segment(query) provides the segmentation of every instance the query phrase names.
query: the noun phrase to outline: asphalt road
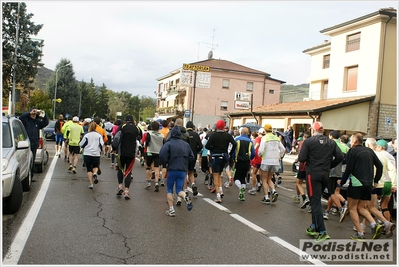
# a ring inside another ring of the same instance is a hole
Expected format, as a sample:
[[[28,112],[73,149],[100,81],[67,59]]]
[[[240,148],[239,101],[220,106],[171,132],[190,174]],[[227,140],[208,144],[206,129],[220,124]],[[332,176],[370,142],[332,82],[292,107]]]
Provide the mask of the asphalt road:
[[[54,160],[54,144],[50,141],[48,145],[51,159],[42,174],[35,174],[36,181],[31,192],[25,193],[23,208],[15,215],[3,215],[3,264],[44,265],[112,265],[185,264],[194,265],[205,264],[248,265],[259,264],[263,265],[354,264],[396,264],[396,234],[392,237],[394,250],[393,261],[345,261],[341,262],[321,261],[301,261],[298,248],[301,240],[309,241],[313,240],[304,232],[311,222],[311,215],[305,210],[298,209],[300,205],[292,201],[295,185],[295,179],[291,170],[291,164],[295,156],[286,156],[282,184],[276,189],[279,193],[278,201],[269,206],[261,203],[262,194],[252,196],[247,194],[245,203],[238,201],[238,188],[224,189],[225,195],[221,204],[213,203],[214,196],[203,183],[205,177],[201,172],[196,179],[200,195],[192,197],[194,208],[189,212],[184,205],[176,208],[176,217],[172,218],[164,214],[168,207],[166,200],[166,187],[160,187],[160,193],[145,189],[145,168],[136,163],[133,172],[134,178],[130,189],[131,199],[127,200],[116,196],[117,182],[115,170],[110,168],[110,159],[103,157],[101,161],[102,173],[99,177],[99,182],[93,190],[88,189],[88,182],[85,171],[79,159],[77,175],[67,172],[68,165],[62,158]],[[332,239],[347,239],[353,234],[352,223],[349,217],[342,223],[338,223],[338,216],[330,215],[330,220],[326,221],[327,230]],[[33,201],[41,197],[40,205]],[[31,213],[38,214],[27,221]],[[38,205],[37,212],[31,212]]]

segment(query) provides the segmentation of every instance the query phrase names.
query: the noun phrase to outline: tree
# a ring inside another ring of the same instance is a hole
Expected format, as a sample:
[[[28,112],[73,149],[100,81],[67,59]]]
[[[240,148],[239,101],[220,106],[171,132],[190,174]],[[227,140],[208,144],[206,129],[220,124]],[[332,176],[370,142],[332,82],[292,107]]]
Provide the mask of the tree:
[[[23,2],[2,2],[2,56],[3,62],[2,66],[3,90],[3,96],[8,96],[14,77],[16,84],[20,84],[20,87],[32,89],[31,84],[37,73],[37,68],[43,66],[44,64],[40,62],[43,55],[42,53],[42,49],[44,41],[31,39],[32,35],[37,35],[43,26],[42,24],[36,25],[31,20],[33,14],[27,12],[27,5]],[[16,74],[13,78],[14,69],[14,67]],[[18,39],[17,36],[17,28],[18,30]]]
[[[109,99],[108,90],[105,84],[103,83],[101,87],[98,89],[97,94],[97,101],[96,103],[97,111],[96,115],[104,119],[108,117],[109,117],[110,114],[108,106]]]
[[[49,97],[48,93],[39,89],[37,90],[33,90],[30,96],[29,106],[39,108],[37,109],[45,110],[45,111],[47,115],[52,114],[52,107],[53,107]]]
[[[77,116],[79,107],[79,99],[80,95],[78,87],[73,68],[70,61],[63,58],[60,63],[56,65],[56,69],[59,72],[55,71],[47,84],[47,90],[53,101],[54,101],[55,91],[56,85],[57,87],[56,99],[61,98],[61,103],[56,102],[56,112],[55,117],[58,117],[58,114],[62,114],[64,115],[69,114],[73,116]]]

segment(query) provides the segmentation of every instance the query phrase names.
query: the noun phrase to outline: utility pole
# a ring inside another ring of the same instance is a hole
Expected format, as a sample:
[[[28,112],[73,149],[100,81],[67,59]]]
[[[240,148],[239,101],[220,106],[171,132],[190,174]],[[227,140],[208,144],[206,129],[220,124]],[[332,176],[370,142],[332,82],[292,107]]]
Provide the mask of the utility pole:
[[[20,2],[18,2],[17,18],[16,31],[16,36],[14,60],[13,73],[13,77],[12,96],[12,110],[9,110],[9,114],[13,114],[15,117],[16,111],[16,99],[15,95],[16,85],[16,78],[17,58],[17,51],[19,39],[19,28],[20,8]]]

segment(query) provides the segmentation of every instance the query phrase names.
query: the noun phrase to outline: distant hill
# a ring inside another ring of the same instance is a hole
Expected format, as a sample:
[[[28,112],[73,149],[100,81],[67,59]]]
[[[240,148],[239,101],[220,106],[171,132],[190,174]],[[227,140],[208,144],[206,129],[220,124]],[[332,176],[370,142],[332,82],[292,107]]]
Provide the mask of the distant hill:
[[[44,67],[40,68],[38,68],[38,72],[33,84],[33,85],[35,88],[39,88],[43,90],[46,88],[47,83],[50,79],[54,71]]]
[[[303,101],[303,98],[305,98],[309,97],[309,84],[292,85],[288,84],[282,84],[281,87],[280,97],[280,101],[281,103],[294,102],[299,102]]]

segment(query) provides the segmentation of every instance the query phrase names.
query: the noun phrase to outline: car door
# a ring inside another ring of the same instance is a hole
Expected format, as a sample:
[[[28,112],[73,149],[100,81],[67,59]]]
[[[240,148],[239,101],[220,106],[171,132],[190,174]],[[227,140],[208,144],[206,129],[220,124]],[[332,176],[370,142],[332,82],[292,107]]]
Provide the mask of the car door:
[[[20,169],[20,175],[21,179],[28,176],[29,171],[31,158],[30,157],[31,153],[30,148],[26,148],[28,149],[17,149],[16,152],[16,157],[19,163]],[[21,121],[17,120],[13,120],[12,126],[13,134],[15,142],[15,147],[17,147],[19,141],[24,141],[28,140],[30,142],[26,131]]]

